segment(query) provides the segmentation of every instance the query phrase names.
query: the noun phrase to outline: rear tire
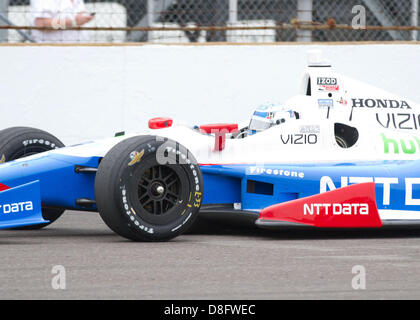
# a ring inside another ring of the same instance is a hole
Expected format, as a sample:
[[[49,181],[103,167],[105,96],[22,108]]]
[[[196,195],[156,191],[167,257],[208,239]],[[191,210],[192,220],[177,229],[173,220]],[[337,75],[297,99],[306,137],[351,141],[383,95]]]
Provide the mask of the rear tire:
[[[201,171],[193,156],[189,151],[179,144],[169,140],[152,136],[137,136],[123,141],[118,144],[107,153],[100,163],[95,181],[95,199],[100,214],[105,223],[116,233],[128,239],[136,241],[165,241],[173,238],[188,230],[195,220],[201,205],[203,186]]]
[[[63,147],[65,146],[59,139],[45,131],[28,127],[11,127],[0,131],[0,163],[11,161],[38,153],[44,152]],[[42,208],[42,214],[44,219],[49,221],[48,223],[25,227],[14,228],[20,230],[31,230],[43,228],[58,219],[65,210],[60,209]]]

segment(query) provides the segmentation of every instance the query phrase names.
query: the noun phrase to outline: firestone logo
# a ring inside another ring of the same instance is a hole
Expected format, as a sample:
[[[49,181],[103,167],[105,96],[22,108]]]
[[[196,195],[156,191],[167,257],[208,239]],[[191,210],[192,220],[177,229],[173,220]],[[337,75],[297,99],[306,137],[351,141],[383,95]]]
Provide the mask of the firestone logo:
[[[264,174],[278,176],[297,177],[302,179],[304,178],[304,174],[303,172],[293,171],[278,169],[271,169],[262,167],[254,166],[255,167],[251,167],[247,168],[247,173],[251,175],[254,174]]]

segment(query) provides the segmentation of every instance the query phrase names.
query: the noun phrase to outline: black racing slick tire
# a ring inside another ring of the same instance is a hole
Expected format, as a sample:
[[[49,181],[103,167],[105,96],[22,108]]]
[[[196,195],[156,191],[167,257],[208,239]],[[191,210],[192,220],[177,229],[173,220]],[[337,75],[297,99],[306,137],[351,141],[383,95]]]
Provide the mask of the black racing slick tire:
[[[203,180],[199,166],[191,153],[180,144],[168,139],[154,136],[138,136],[124,140],[112,148],[105,156],[100,163],[95,181],[95,198],[99,213],[106,224],[116,233],[125,238],[136,241],[167,241],[181,234],[190,228],[194,222],[200,209],[203,192]]]
[[[38,129],[27,127],[11,127],[0,131],[0,163],[2,163],[14,160],[35,154],[52,150],[58,148],[64,147],[64,145],[59,139],[47,132]],[[65,210],[60,209],[42,208],[42,214],[44,219],[49,221],[48,223],[25,227],[19,227],[14,229],[29,230],[40,229],[50,224],[59,218]]]

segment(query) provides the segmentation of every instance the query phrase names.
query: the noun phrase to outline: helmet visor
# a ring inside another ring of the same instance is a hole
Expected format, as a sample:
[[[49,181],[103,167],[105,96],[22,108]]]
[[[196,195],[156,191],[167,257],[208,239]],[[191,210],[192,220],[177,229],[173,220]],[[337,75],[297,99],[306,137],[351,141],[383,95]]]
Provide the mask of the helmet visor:
[[[251,130],[260,131],[270,128],[271,124],[271,120],[272,119],[268,118],[269,114],[268,112],[262,112],[256,111],[251,119],[249,126],[250,131]]]

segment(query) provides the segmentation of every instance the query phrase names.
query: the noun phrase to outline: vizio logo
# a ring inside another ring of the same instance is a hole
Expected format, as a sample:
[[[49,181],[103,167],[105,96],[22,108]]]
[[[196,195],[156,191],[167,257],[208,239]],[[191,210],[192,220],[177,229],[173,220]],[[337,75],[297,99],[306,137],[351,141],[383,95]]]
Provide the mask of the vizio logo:
[[[287,135],[282,135],[280,136],[282,144],[302,145],[311,144],[315,144],[318,142],[318,138],[317,134],[291,134]]]

